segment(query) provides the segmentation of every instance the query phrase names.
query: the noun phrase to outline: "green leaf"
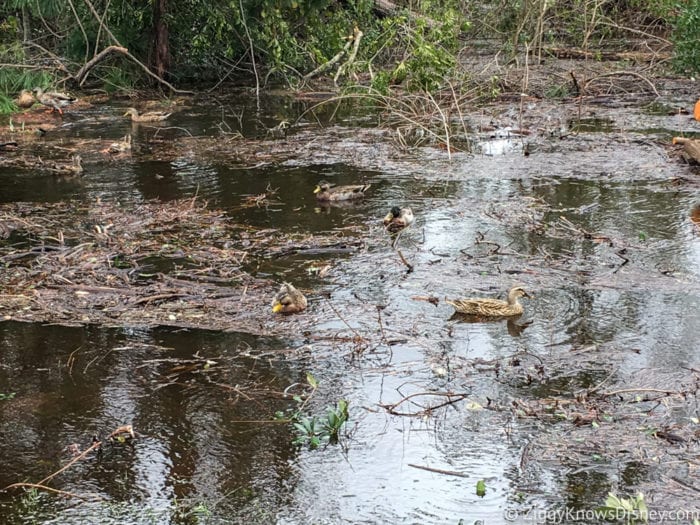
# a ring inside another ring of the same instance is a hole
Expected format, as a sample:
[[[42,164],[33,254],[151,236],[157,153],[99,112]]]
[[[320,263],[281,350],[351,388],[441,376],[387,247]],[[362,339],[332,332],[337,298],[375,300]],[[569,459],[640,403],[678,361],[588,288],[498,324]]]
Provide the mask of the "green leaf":
[[[318,388],[318,383],[314,376],[309,372],[307,372],[306,377],[307,382],[314,390]]]
[[[482,478],[481,480],[477,481],[476,488],[476,495],[480,497],[484,496],[486,492],[486,487],[485,482]]]

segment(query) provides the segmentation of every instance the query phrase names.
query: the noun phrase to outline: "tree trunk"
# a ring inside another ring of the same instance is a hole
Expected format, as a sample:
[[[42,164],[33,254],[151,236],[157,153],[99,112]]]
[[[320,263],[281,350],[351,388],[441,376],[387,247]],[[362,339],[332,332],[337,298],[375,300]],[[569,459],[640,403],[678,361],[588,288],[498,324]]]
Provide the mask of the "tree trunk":
[[[157,76],[164,79],[168,72],[170,67],[171,58],[169,48],[169,37],[167,24],[165,20],[168,8],[168,0],[154,0],[154,15],[153,19],[154,29],[154,37],[152,61],[152,67]]]

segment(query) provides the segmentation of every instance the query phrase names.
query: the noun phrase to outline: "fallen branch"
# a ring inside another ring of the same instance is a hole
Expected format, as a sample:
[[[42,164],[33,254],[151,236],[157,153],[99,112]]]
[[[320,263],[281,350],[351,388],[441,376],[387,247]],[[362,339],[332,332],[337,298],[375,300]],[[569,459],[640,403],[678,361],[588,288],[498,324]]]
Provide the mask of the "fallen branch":
[[[334,83],[336,83],[340,76],[349,70],[350,66],[353,64],[358,52],[359,48],[360,42],[363,36],[363,32],[355,25],[353,32],[352,41],[354,42],[352,50],[347,60],[344,64],[339,67],[334,78]]]
[[[601,395],[606,397],[611,396],[628,393],[633,393],[637,392],[644,393],[659,393],[669,395],[681,395],[682,392],[671,390],[666,390],[650,388],[632,388],[628,389],[624,389],[607,392],[602,393]]]
[[[348,41],[344,46],[336,55],[326,62],[322,64],[312,71],[306,74],[303,78],[305,81],[310,79],[318,75],[326,70],[330,68],[338,62],[349,49],[353,41],[353,37],[352,35],[348,37]]]
[[[86,497],[73,493],[53,488],[45,484],[50,481],[58,475],[68,469],[77,462],[84,458],[92,451],[101,449],[103,441],[94,438],[92,445],[84,451],[76,456],[63,467],[36,483],[22,482],[9,485],[0,490],[3,492],[16,488],[27,488],[40,489],[59,494],[64,496],[77,498],[83,500],[89,500]],[[131,425],[124,425],[117,428],[108,436],[107,440],[112,441],[116,437],[122,434],[127,434],[133,439],[135,435]],[[96,500],[101,500],[102,498],[95,496]]]
[[[45,485],[32,483],[24,483],[18,483],[12,484],[1,490],[4,492],[11,489],[18,488],[30,488],[43,490],[55,493],[62,496],[75,498],[80,499],[84,501],[89,501],[89,498],[70,492],[57,489]],[[94,501],[100,501],[104,499],[98,496],[94,496]]]
[[[400,249],[397,248],[396,251],[399,256],[402,263],[407,266],[408,270],[407,269],[407,273],[411,273],[414,269],[414,266],[407,261],[403,255]]]
[[[437,473],[455,476],[467,478],[470,475],[458,472],[429,467],[420,465],[412,464],[408,464],[408,466],[415,468],[424,470]]]
[[[423,416],[439,408],[450,405],[468,398],[468,393],[461,393],[459,394],[447,392],[421,392],[406,396],[396,403],[388,405],[379,405],[393,415],[408,416]],[[418,412],[413,413],[409,412],[398,412],[396,408],[415,397],[422,397],[425,396],[431,396],[444,397],[448,398],[445,402],[425,408]]]
[[[94,66],[106,58],[106,56],[113,52],[123,54],[128,56],[129,53],[127,48],[112,45],[104,49],[90,60],[84,64],[78,72],[74,76],[75,81],[81,86],[82,86],[87,78],[87,75]]]
[[[633,71],[621,71],[615,72],[603,73],[592,78],[585,83],[582,88],[582,94],[588,89],[588,86],[597,80],[607,77],[622,76],[632,76],[637,78],[645,82],[650,88],[657,98],[661,96],[660,95],[657,90],[653,83],[646,77],[640,74]]]

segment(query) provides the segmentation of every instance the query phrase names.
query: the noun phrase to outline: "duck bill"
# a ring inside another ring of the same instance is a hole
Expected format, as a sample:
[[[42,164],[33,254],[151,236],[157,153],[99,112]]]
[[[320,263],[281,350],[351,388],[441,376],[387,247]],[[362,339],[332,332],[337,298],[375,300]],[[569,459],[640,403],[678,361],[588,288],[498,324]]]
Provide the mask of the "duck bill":
[[[316,194],[320,192],[321,190],[320,186],[316,186],[314,190],[313,191],[314,194]]]
[[[281,311],[283,307],[284,306],[280,303],[276,303],[272,308],[272,312],[275,313],[277,313]]]

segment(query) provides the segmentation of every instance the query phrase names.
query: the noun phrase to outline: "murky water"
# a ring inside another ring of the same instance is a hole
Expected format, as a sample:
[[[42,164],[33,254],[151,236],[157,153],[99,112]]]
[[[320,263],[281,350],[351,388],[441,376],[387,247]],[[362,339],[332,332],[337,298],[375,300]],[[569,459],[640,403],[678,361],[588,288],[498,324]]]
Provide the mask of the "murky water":
[[[93,435],[103,438],[120,425],[131,424],[138,435],[134,445],[112,444],[53,479],[51,486],[89,499],[9,494],[0,498],[0,522],[15,523],[411,523],[503,522],[506,510],[523,503],[579,508],[602,502],[610,489],[631,490],[653,477],[645,463],[591,465],[581,472],[545,462],[536,475],[523,471],[524,451],[537,427],[506,410],[482,409],[490,403],[506,405],[514,397],[543,398],[592,387],[615,373],[615,378],[650,369],[670,371],[699,367],[696,339],[700,333],[700,234],[690,218],[698,187],[672,185],[671,176],[696,177],[649,141],[630,142],[624,152],[610,147],[606,134],[620,127],[605,118],[580,123],[576,142],[545,141],[527,158],[519,147],[483,149],[448,160],[444,151],[428,149],[384,159],[348,160],[342,153],[256,167],[183,153],[174,160],[154,161],[147,148],[155,128],[103,118],[117,109],[99,108],[72,121],[60,131],[67,139],[97,135],[111,141],[133,132],[135,148],[131,156],[115,161],[87,151],[86,176],[75,180],[0,169],[0,202],[57,202],[171,200],[196,194],[238,222],[288,233],[362,232],[363,248],[340,253],[298,254],[273,258],[252,254],[246,269],[260,276],[291,280],[310,292],[308,312],[281,321],[289,326],[287,337],[265,338],[243,334],[165,328],[141,329],[0,323],[0,393],[12,397],[0,401],[0,434],[6,448],[0,459],[0,485],[41,480],[70,460],[69,445],[89,448]],[[274,416],[299,406],[289,395],[304,391],[307,371],[319,380],[319,390],[306,409],[319,415],[342,398],[350,401],[350,420],[341,444],[313,450],[293,445],[294,429]],[[516,281],[534,293],[523,317],[514,322],[470,322],[454,317],[442,298],[470,295],[499,296]],[[221,128],[222,106],[197,106],[178,111],[165,134],[216,135]],[[348,206],[319,207],[311,191],[321,178],[339,184],[364,182],[373,184],[364,201]],[[409,274],[380,227],[380,219],[391,205],[412,206],[418,223],[400,239],[400,250],[415,268]],[[257,119],[247,106],[242,131],[260,139],[283,116],[291,120],[303,109],[281,96]],[[561,366],[538,378],[536,366],[506,380],[492,371],[515,357],[558,360]],[[440,404],[447,392],[466,398],[443,409],[422,412],[427,406]],[[265,206],[244,206],[246,197],[276,190]],[[145,267],[167,272],[178,261],[144,261]],[[566,369],[567,356],[583,355],[589,366]],[[395,410],[417,416],[393,415],[386,407],[416,394]],[[329,263],[329,275],[321,279],[310,270]],[[224,105],[224,121],[235,124],[232,107]],[[659,117],[655,127],[669,129],[675,121]],[[486,496],[476,496],[479,479],[486,480]],[[362,119],[350,116],[341,127],[357,125]],[[429,296],[441,299],[437,306],[420,299]],[[359,335],[370,341],[369,349],[353,338]]]

